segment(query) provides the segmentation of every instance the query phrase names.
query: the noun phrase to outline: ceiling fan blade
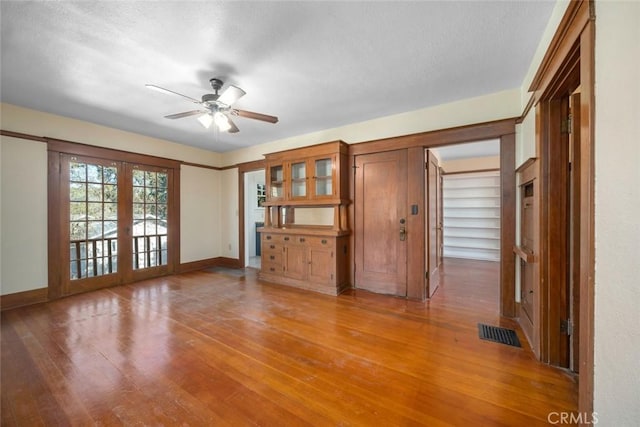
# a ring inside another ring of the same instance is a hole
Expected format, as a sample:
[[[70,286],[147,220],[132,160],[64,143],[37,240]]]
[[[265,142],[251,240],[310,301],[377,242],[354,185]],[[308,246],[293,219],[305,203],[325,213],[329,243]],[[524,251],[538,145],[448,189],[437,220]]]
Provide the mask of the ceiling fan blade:
[[[234,115],[247,118],[263,121],[271,123],[278,123],[278,117],[268,115],[249,111],[243,110],[234,109],[230,111]]]
[[[229,106],[236,102],[239,99],[247,93],[236,86],[230,85],[226,89],[220,96],[217,100],[219,102]]]
[[[171,119],[177,119],[191,116],[201,114],[206,114],[207,112],[208,111],[200,110],[193,110],[191,111],[190,111],[179,113],[164,116],[164,118]]]
[[[179,93],[172,91],[168,89],[157,86],[156,85],[146,84],[145,86],[150,89],[152,89],[162,93],[176,95],[187,99],[194,103],[201,104],[201,101]]]
[[[230,127],[228,130],[228,133],[235,133],[239,132],[239,129],[232,120],[228,117],[227,117]]]

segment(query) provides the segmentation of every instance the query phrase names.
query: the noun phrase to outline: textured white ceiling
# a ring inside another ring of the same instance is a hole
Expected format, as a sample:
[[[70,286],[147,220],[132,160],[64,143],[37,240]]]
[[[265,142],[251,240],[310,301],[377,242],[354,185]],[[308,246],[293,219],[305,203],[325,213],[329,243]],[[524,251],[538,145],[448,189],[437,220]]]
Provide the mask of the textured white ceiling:
[[[88,2],[1,1],[1,101],[217,151],[224,151],[499,91],[520,86],[553,7],[553,1],[459,2],[455,1],[297,2],[199,2],[157,1]],[[162,116],[194,109],[188,101],[149,90],[143,85],[151,83],[197,98],[211,91],[207,80],[216,76],[248,92],[234,107],[279,116],[280,122],[275,125],[242,118],[233,119],[241,131],[236,134],[219,134],[201,127],[195,117],[170,121]]]
[[[441,161],[446,161],[455,160],[479,157],[500,156],[500,139],[491,139],[493,140],[480,141],[446,146],[433,149],[437,154]]]

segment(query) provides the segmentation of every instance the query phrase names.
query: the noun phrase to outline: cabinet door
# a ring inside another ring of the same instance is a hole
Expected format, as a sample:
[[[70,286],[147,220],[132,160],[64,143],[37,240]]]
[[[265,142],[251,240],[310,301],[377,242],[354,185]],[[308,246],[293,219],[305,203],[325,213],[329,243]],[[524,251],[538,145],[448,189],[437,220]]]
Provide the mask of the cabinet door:
[[[267,200],[271,201],[276,200],[283,200],[285,196],[285,165],[281,163],[282,164],[269,164],[266,171],[267,189]]]
[[[317,283],[334,283],[335,278],[334,271],[335,262],[334,259],[334,251],[331,249],[316,247],[309,247],[309,257],[310,261],[309,266],[309,281]]]
[[[286,245],[284,252],[284,275],[294,279],[305,280],[307,277],[308,266],[307,255],[307,246],[291,244],[293,245]]]
[[[330,155],[326,156],[321,156],[310,159],[310,168],[312,169],[313,173],[311,189],[313,198],[321,199],[324,198],[333,198],[337,196],[336,161],[336,155]]]
[[[288,164],[289,176],[289,198],[293,200],[307,199],[309,195],[308,182],[308,169],[306,160],[301,160],[299,161],[293,161]]]

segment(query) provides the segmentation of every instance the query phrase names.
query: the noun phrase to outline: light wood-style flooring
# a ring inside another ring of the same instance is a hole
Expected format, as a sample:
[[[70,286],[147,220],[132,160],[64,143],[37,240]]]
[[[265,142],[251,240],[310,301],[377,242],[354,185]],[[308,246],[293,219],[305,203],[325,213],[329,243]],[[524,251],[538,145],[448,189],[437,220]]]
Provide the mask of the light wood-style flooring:
[[[527,426],[546,425],[549,412],[575,411],[577,386],[571,374],[537,363],[518,329],[524,348],[515,348],[478,339],[477,322],[517,328],[515,323],[498,318],[498,263],[446,259],[441,287],[430,302],[421,303],[354,290],[335,298],[257,281],[255,270],[248,269],[244,277],[206,271],[171,276],[93,292],[2,313],[1,388],[2,426],[70,425],[313,426]]]

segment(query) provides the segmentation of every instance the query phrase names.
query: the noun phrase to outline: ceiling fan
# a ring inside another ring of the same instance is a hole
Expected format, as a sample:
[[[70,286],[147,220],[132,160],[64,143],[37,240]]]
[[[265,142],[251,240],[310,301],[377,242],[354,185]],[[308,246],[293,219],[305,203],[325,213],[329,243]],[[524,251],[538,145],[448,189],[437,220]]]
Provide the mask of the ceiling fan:
[[[151,84],[144,85],[149,88],[163,93],[180,96],[192,102],[201,106],[199,110],[194,110],[163,116],[168,119],[178,119],[191,116],[199,115],[198,120],[205,128],[209,128],[214,122],[220,131],[232,133],[240,132],[238,128],[229,117],[230,115],[253,119],[273,123],[278,123],[278,117],[249,111],[237,109],[230,107],[239,99],[245,95],[245,91],[236,86],[230,85],[220,94],[218,93],[224,83],[220,78],[213,78],[209,80],[215,94],[204,94],[200,100]]]

